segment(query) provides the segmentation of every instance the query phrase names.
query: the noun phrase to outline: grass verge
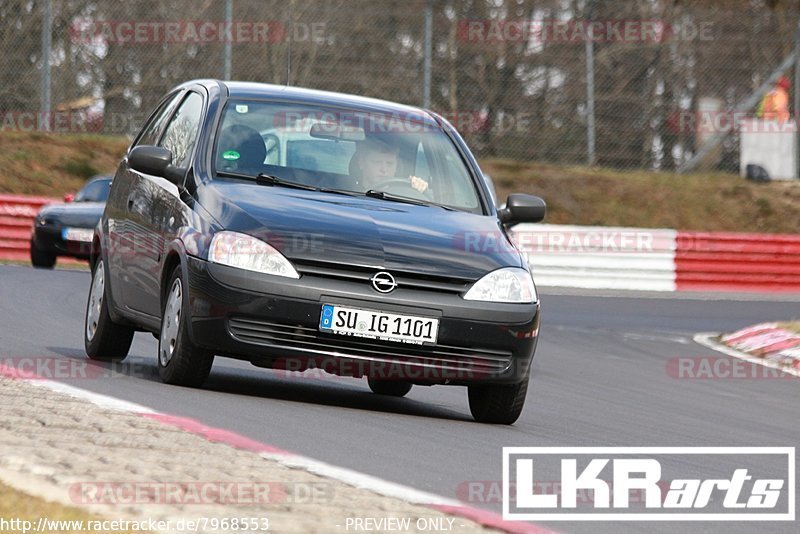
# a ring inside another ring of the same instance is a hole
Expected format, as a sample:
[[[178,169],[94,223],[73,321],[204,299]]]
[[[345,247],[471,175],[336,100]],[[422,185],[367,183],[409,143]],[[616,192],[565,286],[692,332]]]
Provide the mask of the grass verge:
[[[9,532],[22,532],[27,528],[24,521],[29,521],[30,532],[37,528],[40,518],[46,518],[50,523],[50,528],[42,532],[58,532],[64,534],[69,534],[83,532],[102,532],[127,533],[133,531],[125,530],[103,530],[89,529],[93,521],[102,521],[110,519],[85,512],[77,508],[54,503],[32,496],[0,483],[0,517],[10,522],[10,528],[4,531]],[[62,522],[57,524],[52,522]]]

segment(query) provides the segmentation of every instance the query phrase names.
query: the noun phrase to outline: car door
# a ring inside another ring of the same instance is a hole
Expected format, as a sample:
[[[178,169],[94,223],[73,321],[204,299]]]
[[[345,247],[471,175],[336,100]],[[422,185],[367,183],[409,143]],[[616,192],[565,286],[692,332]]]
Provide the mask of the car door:
[[[141,230],[145,236],[147,254],[140,254],[140,271],[138,279],[137,294],[133,302],[137,310],[152,316],[160,316],[160,284],[162,267],[167,244],[174,239],[179,228],[184,224],[183,203],[180,196],[181,192],[175,184],[162,177],[141,174],[142,190],[146,199],[146,215],[142,220]],[[204,107],[204,98],[197,92],[188,90],[164,131],[157,145],[169,149],[173,156],[172,165],[188,171],[195,147]]]
[[[132,308],[128,302],[128,296],[134,293],[130,286],[136,283],[138,258],[137,253],[141,246],[141,238],[138,231],[143,207],[139,198],[141,186],[138,173],[131,169],[126,156],[122,161],[113,180],[106,207],[107,235],[106,249],[109,266],[109,276],[112,292],[119,307]],[[184,91],[180,90],[165,97],[147,121],[131,147],[156,144],[166,126],[168,120],[181,100]],[[137,201],[136,210],[131,209]]]

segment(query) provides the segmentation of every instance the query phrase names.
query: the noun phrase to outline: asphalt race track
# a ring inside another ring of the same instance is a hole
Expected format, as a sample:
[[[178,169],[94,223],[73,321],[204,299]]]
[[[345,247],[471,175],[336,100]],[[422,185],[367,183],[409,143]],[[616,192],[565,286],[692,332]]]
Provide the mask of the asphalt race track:
[[[797,446],[800,442],[800,380],[740,379],[691,380],[670,377],[666,367],[672,357],[719,355],[692,342],[692,334],[702,331],[728,331],[762,321],[796,318],[798,300],[709,300],[671,295],[667,298],[550,294],[544,291],[541,334],[532,383],[521,419],[512,427],[483,425],[472,422],[464,388],[415,387],[406,399],[386,399],[370,393],[365,382],[313,373],[309,376],[286,376],[218,357],[206,386],[199,391],[160,384],[155,368],[156,340],[148,334],[138,334],[122,372],[112,377],[63,380],[74,385],[231,430],[291,451],[452,498],[468,496],[462,492],[469,481],[501,481],[502,446]],[[4,357],[52,357],[84,360],[82,331],[89,272],[64,270],[48,272],[19,266],[0,266],[0,355]],[[572,523],[545,523],[560,532],[626,531],[797,532],[797,523]],[[500,504],[486,493],[473,497],[473,505],[500,511]],[[483,496],[495,502],[481,502]]]

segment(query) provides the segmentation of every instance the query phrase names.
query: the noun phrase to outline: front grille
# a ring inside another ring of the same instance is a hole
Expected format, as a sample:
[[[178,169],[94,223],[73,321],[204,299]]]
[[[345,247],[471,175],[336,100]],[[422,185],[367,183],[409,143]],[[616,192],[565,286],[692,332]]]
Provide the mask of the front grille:
[[[229,319],[229,327],[232,334],[241,341],[265,345],[287,345],[300,349],[319,351],[328,353],[337,351],[341,356],[372,361],[407,364],[418,366],[461,371],[468,370],[477,374],[497,372],[507,369],[511,363],[512,355],[510,351],[503,350],[445,345],[423,346],[397,344],[361,338],[356,338],[324,333],[310,327],[280,324],[256,319],[238,317]]]
[[[348,265],[344,266],[335,263],[304,261],[292,261],[300,275],[308,275],[327,278],[362,282],[366,285],[371,285],[370,278],[380,270],[373,267],[365,267]],[[414,289],[459,294],[465,292],[473,281],[467,279],[411,273],[393,270],[388,270],[395,278],[398,288]]]

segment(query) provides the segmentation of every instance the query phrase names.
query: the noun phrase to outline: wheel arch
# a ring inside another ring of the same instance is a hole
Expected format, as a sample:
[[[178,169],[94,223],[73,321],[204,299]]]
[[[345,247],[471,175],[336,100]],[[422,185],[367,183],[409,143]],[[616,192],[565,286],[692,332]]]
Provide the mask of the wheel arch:
[[[191,297],[188,254],[183,242],[178,238],[166,245],[165,256],[161,272],[160,279],[159,293],[161,314],[163,317],[163,311],[169,289],[168,284],[169,278],[177,266],[180,270],[180,277],[182,281],[184,290],[184,302],[186,306],[184,310],[184,320],[188,322],[188,335],[191,342],[195,344],[195,338],[192,326],[192,301]],[[161,318],[158,323],[161,324]]]
[[[166,251],[160,278],[159,292],[160,304],[160,309],[164,309],[163,308],[167,293],[169,289],[167,286],[168,280],[174,269],[179,266],[181,270],[181,279],[188,290],[188,277],[187,256],[185,248],[183,244],[180,240],[176,240],[168,244]]]

